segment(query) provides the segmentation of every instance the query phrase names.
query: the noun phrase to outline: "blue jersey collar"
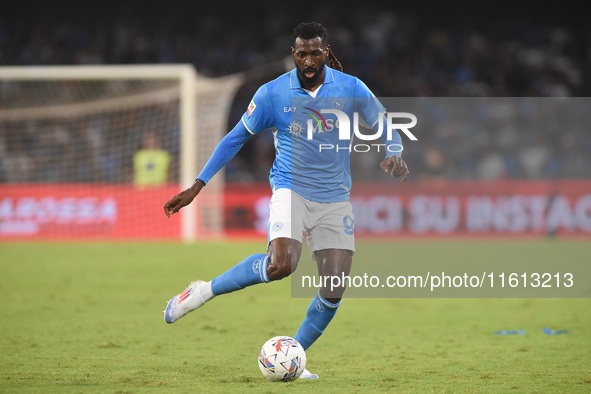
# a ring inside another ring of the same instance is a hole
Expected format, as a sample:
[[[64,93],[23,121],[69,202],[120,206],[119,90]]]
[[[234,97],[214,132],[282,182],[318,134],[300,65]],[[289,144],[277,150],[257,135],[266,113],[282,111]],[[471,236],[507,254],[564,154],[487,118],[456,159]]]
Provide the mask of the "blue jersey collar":
[[[293,89],[303,89],[297,74],[297,68],[294,68],[290,73],[290,88]],[[325,65],[324,71],[325,73],[324,80],[323,84],[332,83],[334,80],[333,69]]]

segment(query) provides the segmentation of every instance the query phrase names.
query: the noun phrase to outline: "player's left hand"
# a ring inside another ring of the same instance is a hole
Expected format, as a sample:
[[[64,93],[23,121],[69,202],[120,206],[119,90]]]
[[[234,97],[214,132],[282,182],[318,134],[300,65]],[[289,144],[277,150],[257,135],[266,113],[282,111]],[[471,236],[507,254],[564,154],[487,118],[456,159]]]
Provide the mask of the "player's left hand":
[[[408,178],[410,173],[404,160],[397,156],[393,156],[386,159],[380,163],[380,167],[387,173],[390,173],[391,177],[398,177],[404,175],[400,182],[404,182]]]

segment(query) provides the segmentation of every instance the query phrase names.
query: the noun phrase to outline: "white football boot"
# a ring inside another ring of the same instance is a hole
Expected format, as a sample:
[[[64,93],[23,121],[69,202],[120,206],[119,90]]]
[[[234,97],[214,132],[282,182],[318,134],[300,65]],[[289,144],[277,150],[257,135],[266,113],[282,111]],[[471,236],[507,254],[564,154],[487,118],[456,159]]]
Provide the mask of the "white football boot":
[[[208,301],[214,296],[211,290],[211,283],[199,280],[193,282],[181,293],[173,297],[168,303],[164,313],[164,320],[170,324],[178,320],[190,312],[198,308]]]

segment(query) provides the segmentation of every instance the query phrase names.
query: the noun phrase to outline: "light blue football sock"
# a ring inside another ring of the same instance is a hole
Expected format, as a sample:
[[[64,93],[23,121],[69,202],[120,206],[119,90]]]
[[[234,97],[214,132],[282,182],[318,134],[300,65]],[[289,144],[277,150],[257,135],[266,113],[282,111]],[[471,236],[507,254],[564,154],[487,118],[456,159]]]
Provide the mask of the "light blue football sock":
[[[334,304],[326,300],[318,293],[311,303],[307,310],[307,314],[294,337],[303,347],[306,350],[319,338],[336,313],[340,303]]]
[[[219,295],[228,293],[245,288],[245,287],[269,281],[267,274],[268,255],[264,254],[255,254],[248,257],[238,264],[219,276],[215,278],[211,281],[211,288],[214,295]]]

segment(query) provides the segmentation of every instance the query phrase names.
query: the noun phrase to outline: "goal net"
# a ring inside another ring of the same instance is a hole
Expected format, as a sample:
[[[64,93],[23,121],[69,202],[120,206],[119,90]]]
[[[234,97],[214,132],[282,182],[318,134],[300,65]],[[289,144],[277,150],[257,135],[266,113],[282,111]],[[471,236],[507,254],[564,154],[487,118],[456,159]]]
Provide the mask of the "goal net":
[[[182,238],[186,240],[219,235],[223,225],[223,172],[213,178],[196,201],[169,220],[163,215],[163,205],[172,196],[192,184],[196,175],[227,130],[227,121],[233,97],[245,77],[241,74],[212,79],[198,75],[191,65],[143,65],[135,66],[0,67],[0,238],[24,237],[35,238]]]

